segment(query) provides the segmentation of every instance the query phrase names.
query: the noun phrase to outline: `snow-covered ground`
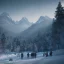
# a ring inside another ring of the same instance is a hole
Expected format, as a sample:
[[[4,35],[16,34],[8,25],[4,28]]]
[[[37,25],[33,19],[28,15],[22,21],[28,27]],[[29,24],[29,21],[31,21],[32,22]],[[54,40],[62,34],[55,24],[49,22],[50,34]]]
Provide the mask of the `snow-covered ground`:
[[[43,57],[43,52],[41,52],[37,53],[37,57],[35,58],[31,58],[31,56],[28,60],[26,53],[27,55],[27,52],[24,52],[24,58],[22,59],[21,60],[20,55],[17,54],[19,53],[15,54],[9,54],[0,56],[0,64],[64,64],[64,49],[62,50],[63,49],[59,50],[53,51],[53,56],[52,57],[48,56],[49,57]],[[13,61],[9,61],[9,58],[13,58]]]
[[[13,53],[9,54],[4,54],[0,55],[0,61],[5,61],[10,59],[8,58],[12,58],[14,60],[20,60],[21,58],[21,53]],[[31,59],[31,52],[29,52],[29,59],[28,57],[27,59],[27,54],[28,52],[23,52],[23,59],[21,60],[33,59],[32,57]],[[37,54],[37,58],[39,58],[43,56],[43,52],[38,52]]]
[[[64,55],[59,55],[61,56],[55,56],[43,58],[40,60],[34,63],[35,64],[64,64]]]

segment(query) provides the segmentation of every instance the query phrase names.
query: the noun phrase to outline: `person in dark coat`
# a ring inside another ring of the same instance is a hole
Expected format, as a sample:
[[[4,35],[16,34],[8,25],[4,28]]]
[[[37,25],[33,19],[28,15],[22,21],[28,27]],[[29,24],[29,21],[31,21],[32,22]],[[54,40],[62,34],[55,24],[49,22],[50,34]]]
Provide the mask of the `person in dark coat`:
[[[10,57],[9,61],[13,61],[12,57],[11,59]]]
[[[36,58],[36,55],[38,55],[34,52],[32,52],[31,55],[32,58]]]
[[[21,59],[23,59],[23,53],[21,53]]]
[[[27,53],[27,58],[29,58],[29,53]]]
[[[50,56],[52,56],[52,51],[50,51]]]

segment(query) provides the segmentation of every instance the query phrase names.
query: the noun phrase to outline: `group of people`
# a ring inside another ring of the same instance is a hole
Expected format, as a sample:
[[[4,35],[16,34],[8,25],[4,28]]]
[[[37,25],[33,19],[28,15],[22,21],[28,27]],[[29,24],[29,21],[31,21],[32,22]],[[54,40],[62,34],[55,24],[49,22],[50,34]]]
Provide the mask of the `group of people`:
[[[32,58],[36,58],[36,55],[38,55],[34,52],[30,54],[28,52],[27,54],[27,58],[31,57]],[[21,53],[21,59],[23,59],[24,55],[25,54]]]
[[[32,52],[31,54],[27,53],[27,58],[31,58],[29,57],[33,58],[36,58],[37,54],[36,52]],[[44,52],[43,55],[43,56],[48,57],[48,56],[52,56],[52,51],[48,52]],[[21,53],[21,59],[23,59],[24,55],[25,54]],[[11,59],[10,57],[9,61],[13,61],[12,57]]]
[[[32,58],[36,58],[37,54],[36,52],[32,52],[31,54],[27,53],[27,58],[31,57]],[[52,51],[48,52],[43,53],[43,56],[49,57],[47,56],[52,56]],[[21,54],[21,58],[22,60],[24,56],[22,52]]]

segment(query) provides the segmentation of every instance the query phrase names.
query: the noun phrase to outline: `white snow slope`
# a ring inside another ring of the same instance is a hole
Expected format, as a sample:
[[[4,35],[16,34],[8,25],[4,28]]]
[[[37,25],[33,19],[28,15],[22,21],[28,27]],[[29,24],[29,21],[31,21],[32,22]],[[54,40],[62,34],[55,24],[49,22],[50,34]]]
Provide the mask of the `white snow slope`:
[[[56,50],[58,51],[53,51],[53,56],[43,57],[39,57],[32,59],[26,59],[20,60],[22,59],[11,61],[6,60],[8,61],[2,61],[4,62],[0,61],[0,64],[64,64],[64,50]]]

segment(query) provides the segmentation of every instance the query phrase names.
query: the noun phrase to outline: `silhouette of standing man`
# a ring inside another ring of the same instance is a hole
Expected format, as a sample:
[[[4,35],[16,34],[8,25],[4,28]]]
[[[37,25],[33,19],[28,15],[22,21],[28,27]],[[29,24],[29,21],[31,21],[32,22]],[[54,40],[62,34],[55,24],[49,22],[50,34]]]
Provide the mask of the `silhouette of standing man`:
[[[21,59],[23,59],[23,53],[21,53]]]
[[[27,58],[29,58],[29,53],[27,53]]]
[[[50,56],[52,56],[52,51],[50,51]]]

